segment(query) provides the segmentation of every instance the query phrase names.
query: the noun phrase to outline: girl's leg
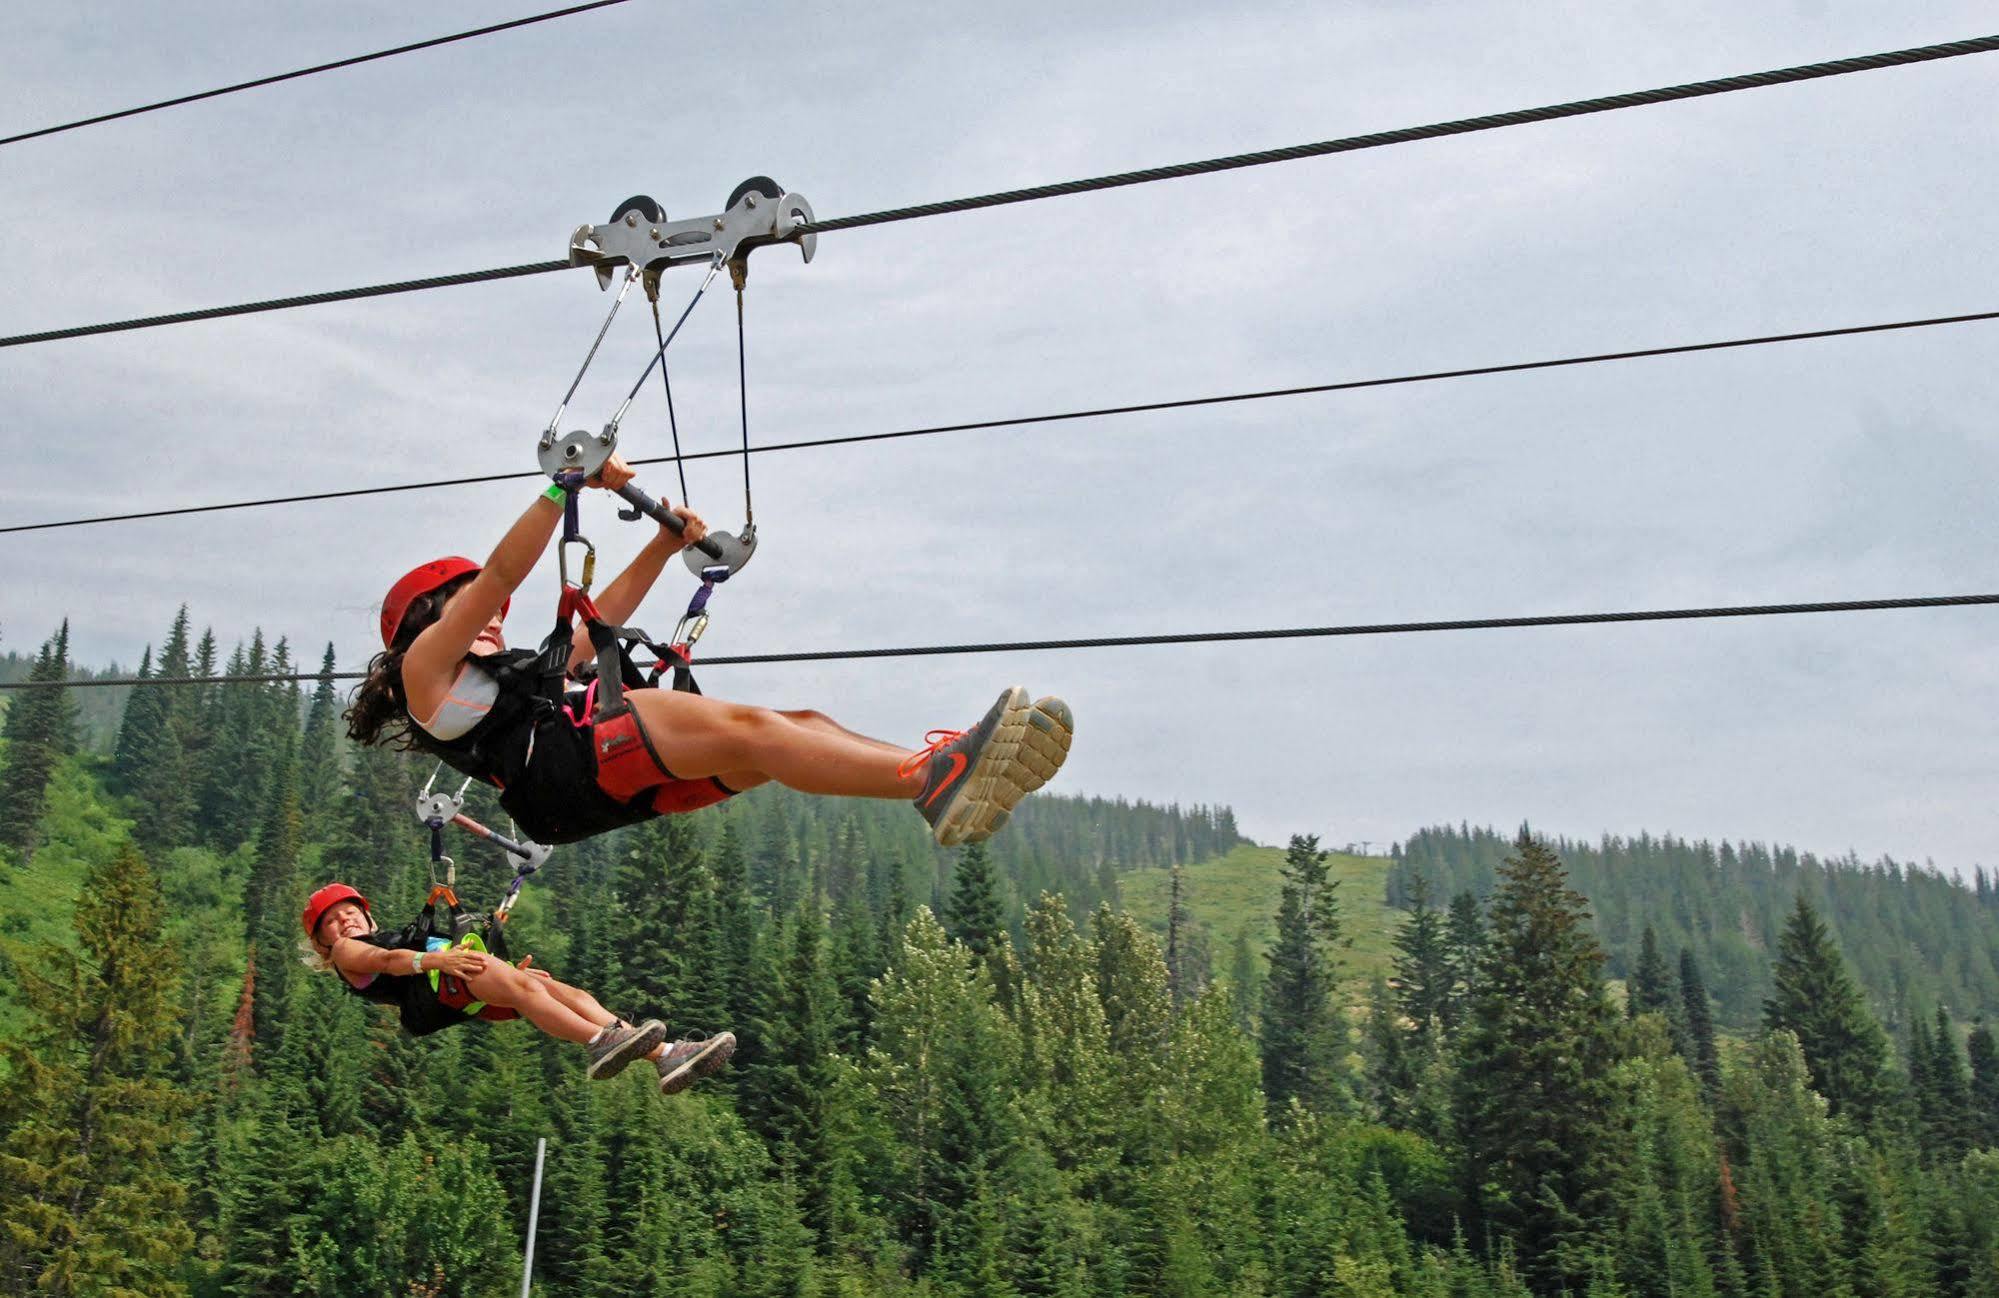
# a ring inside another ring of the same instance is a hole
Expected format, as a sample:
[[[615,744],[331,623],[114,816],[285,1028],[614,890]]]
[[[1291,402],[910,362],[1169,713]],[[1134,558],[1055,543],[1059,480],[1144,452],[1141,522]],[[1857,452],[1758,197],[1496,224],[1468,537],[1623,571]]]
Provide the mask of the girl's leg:
[[[566,984],[552,978],[529,973],[530,977],[537,978],[555,999],[574,1013],[601,1028],[619,1021],[617,1017],[604,1008],[588,991]]]
[[[856,736],[833,724],[799,723],[776,711],[687,693],[647,689],[627,693],[664,763],[677,777],[695,779],[719,775],[732,786],[728,773],[762,775],[797,790],[814,794],[912,799],[922,791],[924,773],[920,768],[905,776],[900,769],[913,752]]]
[[[824,714],[813,710],[779,710],[778,714],[797,725],[843,736],[872,746],[883,751],[895,753],[899,761],[906,755],[908,750],[845,729]],[[770,777],[760,772],[744,770],[720,773],[717,777],[731,790],[740,793],[768,782]]]
[[[473,995],[486,1003],[513,1009],[541,1030],[560,1039],[587,1044],[599,1034],[600,1026],[567,1005],[550,990],[551,979],[543,979],[499,961],[489,961],[487,971],[466,981]]]

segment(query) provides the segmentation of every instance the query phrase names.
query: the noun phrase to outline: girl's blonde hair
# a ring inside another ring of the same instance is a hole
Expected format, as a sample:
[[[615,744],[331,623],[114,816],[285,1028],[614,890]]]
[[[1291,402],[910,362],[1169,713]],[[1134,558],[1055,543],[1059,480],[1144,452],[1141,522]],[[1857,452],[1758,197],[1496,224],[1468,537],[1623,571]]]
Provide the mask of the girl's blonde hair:
[[[300,962],[309,969],[318,972],[332,971],[336,968],[330,954],[330,947],[323,953],[313,937],[308,935],[299,939],[298,948]],[[369,923],[369,932],[378,931],[379,927],[373,919],[371,910],[364,907],[363,912]]]

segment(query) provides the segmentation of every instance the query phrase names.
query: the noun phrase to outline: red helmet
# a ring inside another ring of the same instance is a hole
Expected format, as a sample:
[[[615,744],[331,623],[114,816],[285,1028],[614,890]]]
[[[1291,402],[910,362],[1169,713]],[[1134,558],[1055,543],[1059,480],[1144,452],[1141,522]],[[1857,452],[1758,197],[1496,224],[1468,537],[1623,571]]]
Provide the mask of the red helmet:
[[[430,593],[460,577],[481,572],[481,565],[460,556],[447,556],[417,567],[396,581],[384,598],[380,622],[382,638],[385,648],[392,647],[395,636],[410,605],[416,598]],[[510,599],[503,604],[501,612],[504,617],[510,605]]]
[[[316,927],[327,911],[340,902],[352,900],[359,903],[363,910],[371,915],[369,900],[352,887],[343,883],[332,883],[317,889],[309,898],[302,914],[302,922],[307,936],[316,940]]]

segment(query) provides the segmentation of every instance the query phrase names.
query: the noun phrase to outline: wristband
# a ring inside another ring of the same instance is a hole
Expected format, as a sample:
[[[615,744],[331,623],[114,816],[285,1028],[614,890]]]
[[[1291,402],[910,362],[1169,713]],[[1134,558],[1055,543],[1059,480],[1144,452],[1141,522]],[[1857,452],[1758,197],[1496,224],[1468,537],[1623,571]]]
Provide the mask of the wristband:
[[[412,974],[418,974],[424,972],[422,963],[425,952],[411,952],[412,962]]]
[[[561,507],[566,504],[567,492],[560,483],[552,483],[541,495]]]

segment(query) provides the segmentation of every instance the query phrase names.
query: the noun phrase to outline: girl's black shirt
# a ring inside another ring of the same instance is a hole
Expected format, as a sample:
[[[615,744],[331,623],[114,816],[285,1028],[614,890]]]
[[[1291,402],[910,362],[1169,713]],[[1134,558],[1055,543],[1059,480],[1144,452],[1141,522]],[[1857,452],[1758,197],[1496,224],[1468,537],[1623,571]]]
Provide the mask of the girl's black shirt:
[[[422,1036],[473,1018],[440,1002],[428,973],[376,973],[366,987],[358,987],[341,974],[341,980],[350,992],[365,999],[397,1007],[401,1026],[413,1036]],[[381,931],[355,936],[356,940],[384,950],[414,952],[425,951],[427,938],[420,921],[396,932]]]

